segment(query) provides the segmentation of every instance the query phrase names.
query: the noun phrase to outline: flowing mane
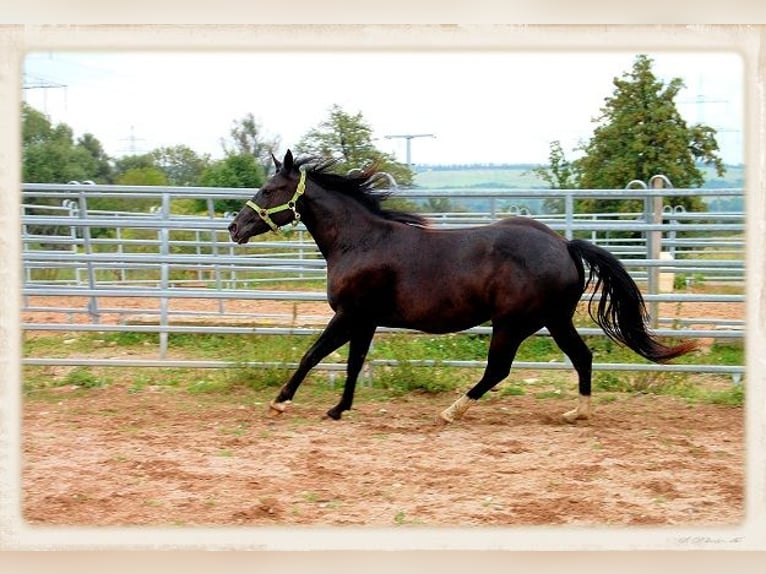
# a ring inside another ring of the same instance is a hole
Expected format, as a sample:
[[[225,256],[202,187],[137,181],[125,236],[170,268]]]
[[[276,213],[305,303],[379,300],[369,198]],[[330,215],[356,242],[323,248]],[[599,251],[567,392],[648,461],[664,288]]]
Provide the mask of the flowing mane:
[[[306,157],[295,160],[295,167],[305,166],[307,177],[326,190],[343,194],[354,199],[373,213],[385,219],[419,227],[425,227],[429,225],[427,219],[419,215],[412,213],[382,208],[381,204],[391,195],[392,191],[389,186],[389,180],[379,171],[375,165],[365,170],[355,170],[347,175],[341,175],[330,170],[338,163],[334,160],[318,160],[312,157]]]

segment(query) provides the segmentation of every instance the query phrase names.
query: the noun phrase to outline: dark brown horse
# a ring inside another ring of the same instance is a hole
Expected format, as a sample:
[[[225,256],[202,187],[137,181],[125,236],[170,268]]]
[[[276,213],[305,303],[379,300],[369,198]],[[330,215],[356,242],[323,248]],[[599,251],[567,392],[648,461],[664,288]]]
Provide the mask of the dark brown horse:
[[[534,219],[514,217],[486,226],[454,230],[430,229],[425,219],[417,215],[382,209],[374,169],[344,177],[331,172],[329,162],[317,164],[310,160],[297,160],[289,150],[281,163],[274,158],[276,173],[245,206],[228,227],[232,240],[242,245],[254,236],[300,220],[310,232],[327,263],[327,296],[335,315],[320,336],[302,357],[298,368],[269,407],[274,414],[282,413],[308,372],[326,356],[344,344],[350,343],[346,382],[340,402],[326,413],[335,420],[351,408],[356,382],[377,326],[410,328],[430,333],[456,332],[491,320],[492,332],[486,369],[478,383],[439,416],[447,423],[461,417],[472,404],[507,376],[520,343],[544,326],[578,372],[580,400],[576,408],[562,415],[568,422],[591,417],[591,352],[575,329],[571,317],[588,284],[596,277],[595,292],[601,292],[597,306],[592,299],[589,308],[591,315],[608,336],[654,362],[666,361],[694,349],[693,342],[669,347],[657,341],[647,329],[647,314],[640,291],[618,260],[607,251],[583,240],[568,241]]]

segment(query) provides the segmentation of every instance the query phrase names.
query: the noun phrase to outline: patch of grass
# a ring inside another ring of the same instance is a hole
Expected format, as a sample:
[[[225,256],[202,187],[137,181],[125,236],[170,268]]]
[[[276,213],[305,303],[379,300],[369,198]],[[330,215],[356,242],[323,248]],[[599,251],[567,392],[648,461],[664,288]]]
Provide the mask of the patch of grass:
[[[108,381],[105,377],[96,375],[91,369],[80,367],[78,367],[69,372],[64,379],[64,384],[68,384],[87,389],[99,388],[107,385]]]
[[[257,368],[245,366],[242,366],[227,370],[225,374],[226,381],[230,388],[244,388],[256,391],[280,387],[287,382],[292,373],[291,370],[283,368]]]
[[[447,392],[456,388],[455,381],[444,374],[443,369],[435,368],[418,367],[406,362],[402,362],[397,365],[375,369],[373,377],[373,385],[388,392],[395,396],[400,396],[412,392],[422,392],[432,394]]]
[[[732,384],[731,388],[721,391],[711,391],[705,394],[705,402],[713,404],[729,406],[740,406],[744,405],[745,393],[744,385],[740,384]]]
[[[616,392],[632,392],[633,390],[631,380],[623,375],[607,371],[594,373],[592,381],[593,391]]]
[[[563,393],[558,389],[547,391],[542,391],[534,393],[534,397],[539,400],[550,399],[556,399],[563,398]]]
[[[109,332],[100,335],[99,337],[107,346],[116,346],[121,348],[126,347],[134,347],[159,344],[159,335],[155,333],[131,332]]]
[[[522,396],[526,394],[525,389],[518,386],[511,385],[507,386],[501,386],[498,391],[498,396],[502,397],[509,396]]]
[[[108,384],[123,384],[130,393],[140,392],[149,386],[165,389],[176,388],[183,392],[223,400],[232,392],[251,393],[260,400],[271,400],[274,389],[284,384],[292,374],[293,368],[256,368],[248,366],[249,361],[296,363],[313,339],[309,337],[294,336],[173,334],[168,338],[173,358],[209,358],[232,361],[233,366],[225,369],[123,369],[76,367],[23,367],[23,390],[44,401],[47,389],[63,385],[76,385],[82,392]],[[398,365],[374,367],[369,380],[363,373],[357,389],[363,401],[383,401],[414,392],[434,394],[469,388],[481,377],[481,368],[446,368],[438,362],[445,359],[485,360],[489,336],[468,334],[439,335],[380,334],[376,338],[368,358],[404,361]],[[717,384],[728,377],[699,377],[694,374],[651,372],[647,373],[596,371],[593,378],[594,394],[647,393],[676,396],[688,401],[737,406],[744,403],[744,389],[734,384],[730,388]],[[34,336],[24,341],[24,355],[54,357],[71,355],[74,349],[79,356],[94,348],[117,347],[122,351],[158,344],[158,334],[136,333],[82,333],[75,335]],[[540,400],[573,396],[577,391],[571,375],[533,373],[541,382],[520,385],[523,372],[515,370],[497,391],[497,397],[531,395]],[[344,376],[339,373],[335,385],[327,385],[327,372],[313,371],[297,394],[300,401],[335,402]],[[714,344],[708,353],[681,357],[678,363],[744,364],[744,347],[740,342]],[[563,355],[549,337],[532,337],[523,344],[517,356],[518,361],[560,361]],[[593,348],[596,362],[644,362],[641,358],[603,337],[591,337],[586,342]],[[344,346],[325,361],[343,363],[348,353]],[[423,359],[435,361],[436,366],[416,367],[405,361]]]
[[[302,495],[303,500],[306,502],[311,503],[315,503],[319,502],[320,498],[320,497],[317,493],[313,492],[304,492]]]
[[[186,387],[186,391],[193,394],[204,393],[214,393],[225,392],[229,387],[226,381],[215,378],[203,378],[192,382]]]

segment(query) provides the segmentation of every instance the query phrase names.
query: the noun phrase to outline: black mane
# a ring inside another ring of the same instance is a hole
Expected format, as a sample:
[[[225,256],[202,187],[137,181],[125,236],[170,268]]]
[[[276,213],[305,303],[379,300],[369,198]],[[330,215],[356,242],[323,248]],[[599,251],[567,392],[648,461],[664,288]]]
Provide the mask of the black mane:
[[[307,177],[326,190],[340,193],[354,199],[371,212],[385,219],[422,227],[428,226],[428,221],[423,217],[417,214],[381,208],[381,204],[391,195],[390,183],[387,177],[374,166],[365,170],[353,170],[349,175],[341,175],[331,170],[338,163],[334,160],[320,160],[310,157],[296,159],[294,167],[298,168],[305,165]]]

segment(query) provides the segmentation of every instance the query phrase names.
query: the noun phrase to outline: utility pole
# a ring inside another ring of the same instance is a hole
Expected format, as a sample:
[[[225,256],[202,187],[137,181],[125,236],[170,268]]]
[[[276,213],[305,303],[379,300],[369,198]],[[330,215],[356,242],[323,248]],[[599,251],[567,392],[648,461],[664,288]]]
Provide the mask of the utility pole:
[[[396,138],[401,139],[405,139],[406,143],[406,163],[408,167],[412,165],[411,156],[411,143],[412,139],[417,138],[427,137],[431,138],[435,138],[436,136],[432,134],[396,134],[394,135],[385,135],[384,137],[387,139],[392,139]]]
[[[132,155],[136,155],[140,151],[137,145],[136,145],[138,141],[144,141],[144,138],[140,138],[135,136],[135,130],[133,124],[130,127],[130,136],[126,138],[123,138],[119,141],[129,142],[128,148],[124,147],[119,151],[126,152],[126,151]]]

